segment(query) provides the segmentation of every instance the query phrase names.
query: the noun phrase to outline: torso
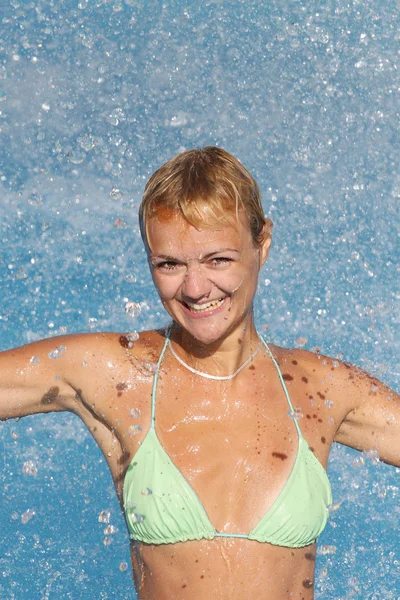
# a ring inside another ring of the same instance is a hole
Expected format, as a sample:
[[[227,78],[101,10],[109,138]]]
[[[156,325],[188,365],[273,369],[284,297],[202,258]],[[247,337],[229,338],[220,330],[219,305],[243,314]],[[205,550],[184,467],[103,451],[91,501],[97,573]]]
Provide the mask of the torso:
[[[202,379],[180,367],[170,353],[166,353],[160,372],[157,394],[156,428],[159,439],[171,459],[195,491],[217,531],[235,533],[249,532],[267,512],[287,481],[297,454],[298,436],[293,420],[288,416],[288,407],[276,369],[267,353],[263,352],[233,380],[220,382]],[[315,545],[295,549],[242,539],[218,538],[172,544],[132,544],[132,564],[140,599],[188,598],[201,600],[208,598],[212,589],[214,598],[232,599],[261,598],[279,600],[289,598],[312,600],[315,559]],[[123,336],[110,335],[110,355],[89,363],[81,383],[83,408],[76,408],[98,442],[108,460],[120,500],[125,472],[147,433],[151,420],[151,396],[154,368],[164,342],[163,336],[156,332],[145,332],[132,349],[126,347]],[[336,401],[332,403],[336,363],[329,364],[309,352],[270,347],[279,364],[294,407],[303,415],[299,420],[302,433],[318,460],[326,467],[330,447],[338,427],[346,413],[346,408]]]

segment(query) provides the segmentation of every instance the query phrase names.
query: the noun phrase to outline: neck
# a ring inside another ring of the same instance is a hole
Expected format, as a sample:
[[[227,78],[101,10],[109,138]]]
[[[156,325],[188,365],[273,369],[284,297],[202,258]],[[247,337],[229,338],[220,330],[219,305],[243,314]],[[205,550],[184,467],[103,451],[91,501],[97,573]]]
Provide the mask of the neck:
[[[204,344],[174,323],[171,334],[171,340],[176,354],[184,361],[194,369],[217,376],[225,376],[234,373],[255,351],[261,342],[254,324],[252,312],[243,321],[239,326],[216,341],[209,344]]]

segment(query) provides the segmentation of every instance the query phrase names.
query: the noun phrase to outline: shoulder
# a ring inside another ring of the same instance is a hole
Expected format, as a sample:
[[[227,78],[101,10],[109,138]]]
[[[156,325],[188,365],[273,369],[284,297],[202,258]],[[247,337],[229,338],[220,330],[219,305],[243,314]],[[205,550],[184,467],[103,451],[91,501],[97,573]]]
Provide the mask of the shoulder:
[[[336,358],[302,349],[288,349],[277,346],[271,345],[270,349],[278,363],[285,381],[289,383],[303,382],[318,388],[320,397],[328,394],[350,411],[358,399],[374,395],[378,387],[382,386],[381,382],[358,366]]]

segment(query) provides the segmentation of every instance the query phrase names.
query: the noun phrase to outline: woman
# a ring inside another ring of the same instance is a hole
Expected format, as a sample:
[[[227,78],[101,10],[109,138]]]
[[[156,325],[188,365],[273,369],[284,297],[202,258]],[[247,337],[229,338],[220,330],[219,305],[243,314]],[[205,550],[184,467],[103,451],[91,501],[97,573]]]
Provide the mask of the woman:
[[[389,388],[356,367],[299,349],[289,350],[269,345],[254,327],[253,304],[259,272],[267,257],[271,242],[272,223],[264,217],[258,186],[246,169],[232,156],[216,147],[184,152],[161,167],[148,182],[140,210],[140,226],[154,283],[172,323],[165,331],[145,331],[138,336],[103,333],[53,338],[1,353],[1,419],[67,409],[82,417],[108,461],[132,540],[132,563],[135,583],[140,599],[199,599],[212,598],[241,599],[313,599],[315,540],[326,524],[332,494],[325,471],[330,447],[334,440],[360,450],[378,450],[381,460],[400,467],[400,398]],[[59,346],[65,347],[58,360],[51,359]]]

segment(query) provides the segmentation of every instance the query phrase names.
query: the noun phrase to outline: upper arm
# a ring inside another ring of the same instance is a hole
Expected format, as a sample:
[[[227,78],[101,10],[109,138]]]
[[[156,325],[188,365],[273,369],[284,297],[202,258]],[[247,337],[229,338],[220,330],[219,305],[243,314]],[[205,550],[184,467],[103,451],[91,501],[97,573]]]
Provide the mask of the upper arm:
[[[335,441],[359,450],[373,450],[377,452],[381,460],[400,467],[400,396],[384,384],[360,369],[343,363],[340,368],[335,388],[337,399],[343,403],[344,411],[344,417],[336,433]]]
[[[91,340],[96,334],[74,335],[46,339],[0,353],[0,416],[1,420],[38,413],[67,410],[75,410],[80,394],[79,384],[85,380],[84,371],[84,363],[87,351],[93,344]]]

